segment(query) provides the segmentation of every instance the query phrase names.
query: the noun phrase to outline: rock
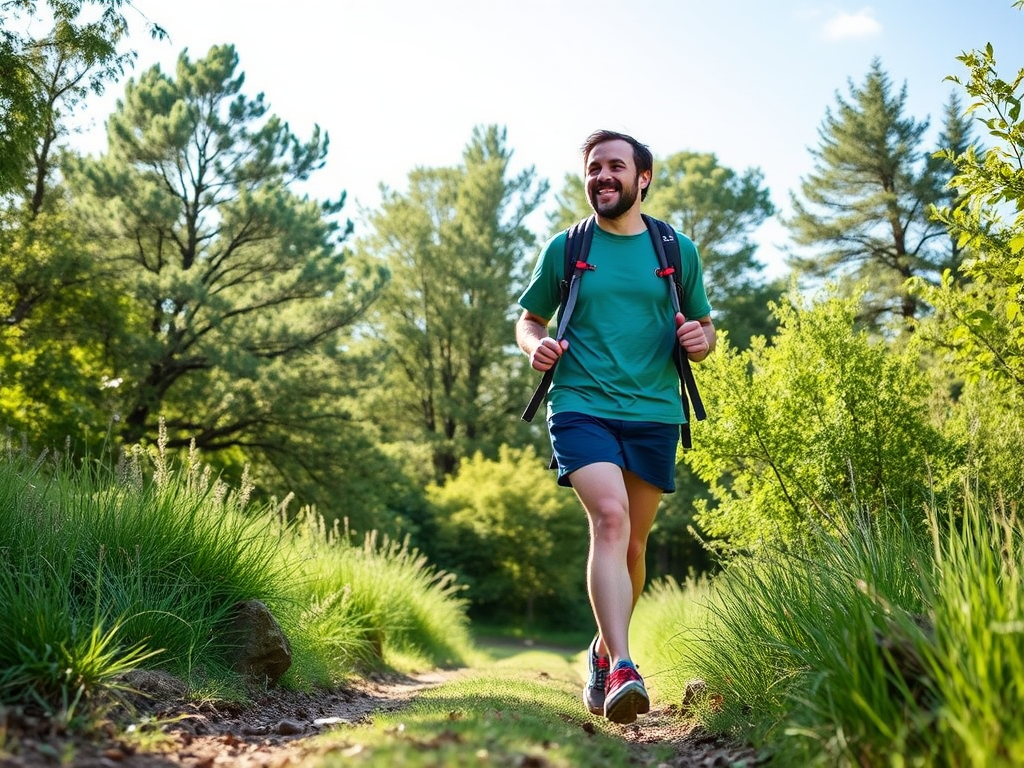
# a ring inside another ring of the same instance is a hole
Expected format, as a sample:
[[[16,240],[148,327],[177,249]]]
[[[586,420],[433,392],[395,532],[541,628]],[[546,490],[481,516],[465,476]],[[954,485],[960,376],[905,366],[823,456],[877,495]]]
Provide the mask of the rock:
[[[247,677],[251,682],[273,686],[291,666],[292,658],[290,643],[266,605],[257,600],[248,600],[236,605],[225,634],[228,643],[237,648],[237,654],[232,661],[232,667]]]
[[[305,724],[291,719],[283,719],[274,727],[274,733],[281,735],[296,735],[305,732]]]
[[[695,679],[687,682],[681,704],[680,712],[684,715],[692,713],[695,702],[706,692],[707,687],[705,681],[699,679]]]

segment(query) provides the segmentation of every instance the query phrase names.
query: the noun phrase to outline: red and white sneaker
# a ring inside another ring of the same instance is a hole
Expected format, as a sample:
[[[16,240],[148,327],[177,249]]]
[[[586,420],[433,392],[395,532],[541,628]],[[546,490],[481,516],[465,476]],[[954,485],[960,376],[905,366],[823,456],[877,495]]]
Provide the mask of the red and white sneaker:
[[[621,660],[608,676],[604,706],[604,714],[607,719],[618,724],[628,724],[634,722],[639,714],[647,714],[650,710],[650,700],[642,678],[633,663],[627,660]]]

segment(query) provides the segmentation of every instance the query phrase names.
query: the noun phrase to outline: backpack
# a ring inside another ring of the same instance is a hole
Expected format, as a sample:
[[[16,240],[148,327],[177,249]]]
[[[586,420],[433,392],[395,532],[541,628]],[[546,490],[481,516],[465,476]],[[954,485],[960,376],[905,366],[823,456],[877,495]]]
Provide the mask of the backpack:
[[[563,337],[576,302],[581,276],[596,267],[587,262],[595,224],[593,215],[568,228],[565,249],[565,267],[560,285],[560,299],[555,340],[560,341]],[[683,291],[681,280],[681,254],[678,241],[671,226],[646,214],[642,214],[658,258],[659,268],[655,270],[656,276],[669,278],[669,292],[674,312],[679,313]],[[705,420],[706,414],[695,381],[689,359],[680,345],[674,344],[673,359],[681,383],[680,396],[686,421],[680,426],[681,438],[684,448],[692,448],[690,425],[691,402],[696,420]],[[543,373],[542,379],[522,416],[522,421],[531,422],[550,387],[555,365]]]

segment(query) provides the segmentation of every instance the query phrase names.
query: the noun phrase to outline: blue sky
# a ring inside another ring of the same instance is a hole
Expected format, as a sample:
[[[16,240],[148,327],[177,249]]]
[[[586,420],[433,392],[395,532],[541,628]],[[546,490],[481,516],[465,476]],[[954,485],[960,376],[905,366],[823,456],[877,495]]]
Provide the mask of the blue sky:
[[[897,87],[907,84],[909,114],[938,126],[953,85],[943,78],[966,73],[956,55],[992,42],[1004,77],[1024,66],[1024,12],[1013,9],[1011,0],[877,0],[873,3],[805,0],[418,0],[174,0],[134,0],[137,10],[169,31],[170,41],[151,42],[136,23],[130,44],[140,52],[134,75],[157,62],[169,72],[183,47],[194,60],[215,44],[235,44],[249,95],[263,92],[272,109],[304,137],[315,122],[330,134],[331,156],[308,191],[322,198],[347,190],[349,216],[359,223],[361,209],[376,207],[380,182],[401,190],[413,167],[457,164],[476,124],[505,125],[516,171],[530,165],[557,190],[566,173],[579,170],[578,146],[598,126],[626,131],[649,145],[658,157],[684,150],[716,153],[721,163],[738,171],[760,167],[777,206],[786,213],[790,191],[813,169],[808,147],[814,146],[826,109],[848,93],[848,80],[860,85],[876,55]],[[102,125],[124,88],[115,86],[82,117],[92,131],[80,140],[88,152],[103,148]],[[773,221],[759,231],[760,257],[771,275],[780,271],[785,230]]]

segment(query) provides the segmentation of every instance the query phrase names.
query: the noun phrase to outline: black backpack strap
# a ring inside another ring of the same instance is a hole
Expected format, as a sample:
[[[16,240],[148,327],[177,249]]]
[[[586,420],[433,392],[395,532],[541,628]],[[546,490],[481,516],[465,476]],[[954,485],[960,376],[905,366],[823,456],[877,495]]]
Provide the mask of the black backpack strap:
[[[562,280],[560,284],[560,305],[557,317],[556,341],[562,341],[577,299],[580,279],[584,271],[594,269],[593,265],[587,263],[595,225],[593,215],[572,226],[567,232],[565,247],[565,263]],[[531,422],[550,387],[557,361],[544,373],[541,381],[521,417],[523,421]]]
[[[677,237],[670,225],[647,215],[642,214],[658,258],[659,268],[655,273],[660,277],[669,278],[669,290],[674,311],[679,314],[682,291],[681,276],[681,252]],[[681,382],[680,393],[683,410],[686,422],[680,425],[681,440],[684,448],[691,448],[690,415],[692,405],[694,416],[698,421],[706,418],[706,413],[698,390],[689,359],[682,347],[677,342],[673,347],[673,360]]]

